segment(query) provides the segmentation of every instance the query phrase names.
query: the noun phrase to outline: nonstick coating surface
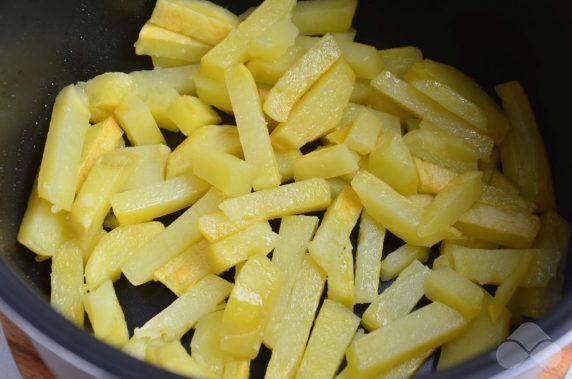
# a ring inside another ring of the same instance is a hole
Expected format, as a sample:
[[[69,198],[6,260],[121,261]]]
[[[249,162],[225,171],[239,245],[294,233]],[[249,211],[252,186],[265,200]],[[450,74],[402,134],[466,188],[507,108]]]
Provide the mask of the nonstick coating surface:
[[[70,83],[87,79],[107,71],[129,71],[151,67],[148,58],[135,56],[132,45],[140,28],[151,12],[154,2],[141,0],[71,0],[49,1],[47,0],[0,1],[0,257],[0,298],[27,324],[111,376],[130,378],[174,376],[123,355],[73,326],[48,307],[50,262],[36,263],[31,253],[16,243],[16,234],[40,160],[54,97],[61,88]],[[572,192],[572,150],[570,146],[570,94],[572,78],[568,73],[572,63],[572,33],[566,1],[514,1],[488,0],[458,1],[452,0],[430,1],[397,0],[377,1],[362,0],[353,26],[358,30],[357,40],[384,48],[411,45],[421,48],[425,56],[460,68],[476,79],[490,94],[496,83],[517,79],[522,81],[529,94],[542,129],[552,167],[560,213],[568,220],[572,220],[572,205],[569,197]],[[121,280],[116,287],[131,328],[140,325],[174,299],[174,295],[159,284],[149,284],[135,288]],[[538,323],[554,340],[572,328],[572,299],[570,295],[570,280],[567,280],[564,300],[559,308]],[[451,378],[470,375],[484,377],[500,370],[494,359],[494,351],[438,375]],[[238,14],[258,1],[217,1]],[[252,377],[262,377],[266,355],[252,367]],[[422,374],[432,369],[426,365]]]

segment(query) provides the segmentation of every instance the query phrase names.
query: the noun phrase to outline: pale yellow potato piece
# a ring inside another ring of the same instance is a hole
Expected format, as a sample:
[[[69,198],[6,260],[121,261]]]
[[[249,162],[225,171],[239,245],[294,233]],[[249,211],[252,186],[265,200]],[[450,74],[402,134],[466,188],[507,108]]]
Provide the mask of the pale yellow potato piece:
[[[420,124],[420,129],[409,132],[403,137],[404,141],[412,155],[418,158],[435,164],[455,172],[460,173],[477,170],[478,166],[478,158],[471,147],[464,141],[455,136],[441,130],[424,120]]]
[[[243,152],[246,161],[252,165],[254,172],[252,183],[254,190],[259,190],[277,187],[281,182],[280,175],[269,136],[267,124],[263,114],[256,84],[248,69],[242,64],[228,68],[225,72],[225,80],[233,108]]]
[[[560,251],[562,257],[559,263],[557,272],[554,278],[550,281],[546,287],[536,288],[519,288],[515,293],[511,299],[509,308],[513,314],[521,314],[528,317],[539,318],[559,303],[564,283],[564,275],[566,264],[565,254],[569,249],[571,230],[570,224],[560,216],[554,210],[550,210],[541,215],[541,227],[535,240],[534,247],[544,249],[551,249]]]
[[[212,243],[236,233],[256,223],[256,220],[231,220],[223,214],[219,212],[202,216],[199,220],[199,228],[202,234],[208,241]]]
[[[354,279],[352,249],[347,249],[347,245],[351,246],[350,235],[360,215],[362,207],[358,197],[350,187],[346,186],[328,208],[320,225],[308,247],[309,253],[328,275],[328,297],[343,304],[350,309],[353,305],[354,289]]]
[[[89,126],[90,113],[82,96],[75,86],[71,85],[66,87],[57,95],[52,113],[48,132],[38,176],[38,195],[55,206],[55,212],[61,209],[70,211],[74,200],[81,161],[83,143]]]
[[[292,46],[293,46],[298,35],[298,29],[293,23],[290,15],[288,15],[277,22],[264,33],[251,41],[247,53],[252,58],[257,58],[267,60],[272,60],[280,57]]]
[[[76,191],[80,189],[89,172],[95,163],[98,157],[118,147],[122,140],[123,132],[115,120],[111,116],[97,124],[90,126],[87,130],[83,144],[82,152],[77,181]]]
[[[247,67],[255,79],[257,83],[272,85],[276,84],[281,77],[286,73],[291,66],[295,64],[306,51],[306,49],[295,44],[286,50],[284,54],[277,58],[269,60],[257,59],[252,59],[247,63]]]
[[[206,182],[191,174],[187,174],[172,178],[163,182],[127,191],[117,193],[112,196],[110,200],[114,214],[118,220],[120,225],[141,223],[146,222],[177,211],[192,205],[195,201],[206,193],[210,187]]]
[[[201,148],[192,151],[189,158],[193,163],[193,173],[222,192],[229,196],[238,196],[250,193],[253,184],[254,168],[252,164],[222,151]]]
[[[373,151],[369,154],[369,171],[382,180],[389,184],[398,192],[403,195],[411,195],[417,193],[418,181],[417,171],[411,154],[400,133],[397,133],[392,130],[385,130],[377,141],[377,145]]]
[[[179,97],[179,93],[174,88],[168,87],[159,88],[149,94],[145,99],[145,101],[156,122],[159,127],[174,132],[179,132],[178,128],[169,116],[169,108],[172,102]]]
[[[140,145],[165,144],[165,140],[150,111],[146,103],[135,95],[127,94],[123,99],[119,105],[114,109],[114,114],[131,143],[136,146]]]
[[[362,323],[367,330],[372,331],[386,326],[410,313],[425,293],[424,288],[424,280],[431,271],[425,266],[417,260],[413,260],[413,262],[402,271],[395,281],[380,294],[375,296],[373,300],[363,314],[362,319]]]
[[[205,103],[232,115],[232,107],[227,89],[224,80],[223,74],[215,78],[208,77],[199,70],[193,75],[193,82],[196,87],[197,96]]]
[[[435,197],[428,207],[424,209],[417,231],[418,235],[422,237],[428,236],[450,227],[457,222],[460,217],[478,200],[481,194],[481,189],[482,173],[478,171],[473,171],[462,174],[456,177],[447,184]]]
[[[335,374],[344,357],[345,350],[351,342],[358,327],[360,320],[354,313],[343,306],[326,298],[317,317],[299,368],[297,374],[297,378],[332,378]]]
[[[504,174],[497,170],[493,170],[490,180],[490,185],[509,193],[516,195],[520,193],[519,187],[518,189],[515,184],[510,181]]]
[[[240,157],[242,157],[242,149],[239,138],[237,128],[229,125],[207,125],[196,130],[174,149],[168,159],[166,171],[166,177],[172,177],[180,175],[184,173],[192,172],[193,164],[190,154],[199,149],[206,149],[220,151]]]
[[[57,252],[52,257],[51,267],[50,286],[51,290],[50,297],[50,305],[63,316],[82,328],[84,321],[84,308],[83,299],[84,295],[83,262],[83,253],[81,248],[72,240],[62,243]]]
[[[359,155],[353,152],[344,144],[340,144],[321,148],[302,156],[294,163],[293,170],[293,174],[296,181],[299,181],[317,177],[326,179],[356,172],[359,168],[358,164],[359,160]]]
[[[193,79],[198,69],[197,63],[183,66],[168,68],[156,68],[152,70],[145,70],[132,72],[128,74],[132,81],[132,93],[145,100],[152,93],[165,88],[172,88],[182,95],[192,95],[196,94],[196,88]]]
[[[286,152],[274,151],[275,157],[282,183],[288,182],[294,180],[294,168],[295,164],[302,156],[301,150],[295,149]]]
[[[201,236],[198,226],[198,221],[200,217],[206,214],[212,213],[217,210],[218,205],[227,197],[216,189],[212,189],[174,221],[163,231],[138,249],[134,251],[126,261],[121,264],[122,271],[129,281],[134,285],[139,285],[151,280],[155,271],[182,252],[187,248],[200,240]]]
[[[395,115],[377,110],[370,107],[353,103],[349,103],[346,107],[342,118],[339,124],[339,127],[342,127],[352,123],[355,119],[364,109],[368,111],[373,113],[379,120],[383,131],[387,130],[391,130],[397,133],[401,133],[401,125],[400,118]]]
[[[154,68],[170,68],[188,65],[189,63],[188,61],[163,57],[157,56],[151,56],[151,60]]]
[[[527,248],[532,246],[535,237],[540,227],[540,222],[538,216],[528,213],[492,206],[478,202],[466,212],[457,220],[454,226],[466,235],[478,238],[512,248]]]
[[[335,144],[343,144],[352,126],[353,125],[349,124],[344,126],[340,127],[329,133],[324,137],[323,137],[322,141],[324,145]]]
[[[357,0],[316,0],[312,1],[301,1],[297,3],[292,13],[293,21],[302,35],[318,35],[335,32],[343,32],[347,31],[351,28],[353,17],[357,7]]]
[[[491,300],[491,295],[485,294],[481,311],[478,316],[469,323],[465,331],[459,336],[441,347],[441,351],[437,367],[437,370],[442,370],[465,361],[496,346],[505,340],[508,335],[511,316],[509,312],[504,311],[499,319],[495,321],[491,319],[488,311]]]
[[[173,0],[158,0],[150,19],[151,23],[161,26],[172,31],[181,33],[190,37],[196,38],[212,45],[215,45],[225,38],[232,29],[236,27],[239,21],[236,16],[226,9],[211,2],[207,1],[193,0],[189,1]]]
[[[534,258],[533,254],[526,251],[520,259],[520,261],[513,271],[497,288],[494,296],[489,306],[489,312],[492,322],[497,321],[501,316],[512,296],[520,285],[521,285],[529,271],[532,262]]]
[[[416,117],[415,115],[387,95],[377,90],[374,90],[370,92],[370,97],[367,104],[370,107],[376,110],[395,115],[401,119],[405,120]]]
[[[351,41],[336,39],[337,44],[341,51],[341,55],[348,63],[355,73],[357,78],[368,79],[374,78],[382,69],[382,62],[377,50],[372,46]],[[317,37],[311,37],[301,36],[296,40],[297,44],[307,48],[311,48],[316,43],[318,39]]]
[[[382,129],[381,121],[377,118],[373,112],[363,109],[353,121],[343,142],[351,149],[362,155],[366,155],[376,148],[377,141]]]
[[[276,295],[282,280],[280,273],[273,263],[264,256],[258,255],[249,259],[241,269],[223,314],[220,330],[222,351],[237,358],[251,360],[257,356],[263,337],[263,325],[265,314]]]
[[[189,377],[198,377],[208,379],[214,379],[216,375],[200,367],[194,358],[189,355],[180,341],[172,341],[167,343],[149,346],[146,353],[146,360],[155,365],[177,374]]]
[[[505,208],[516,211],[531,213],[537,212],[537,208],[535,204],[519,195],[512,194],[493,186],[489,185],[483,184],[479,201],[484,204]]]
[[[420,80],[430,80],[438,82],[449,87],[479,107],[485,112],[487,119],[487,134],[493,138],[497,144],[502,141],[510,127],[506,117],[492,98],[483,90],[479,86],[475,81],[459,70],[453,67],[427,59],[420,62],[412,65],[405,75],[405,79],[409,82]]]
[[[226,363],[225,368],[223,379],[248,379],[250,376],[250,360],[234,359],[230,358]]]
[[[294,378],[301,361],[324,287],[326,278],[325,274],[314,262],[310,256],[306,255],[293,286],[288,307],[281,322],[283,326],[277,339],[272,348],[272,354],[265,373],[265,379],[271,379]]]
[[[475,130],[466,122],[448,111],[440,105],[423,94],[404,81],[388,71],[384,71],[371,81],[371,85],[376,89],[383,93],[420,118],[429,121],[439,128],[464,140],[469,144],[480,159],[487,160],[490,158],[494,142],[490,137]]]
[[[52,204],[38,196],[37,189],[37,182],[34,182],[33,188],[27,203],[27,207],[18,231],[17,238],[18,242],[39,256],[48,257],[52,256],[57,253],[62,244],[70,238],[67,228],[67,212],[63,211],[55,213],[51,212]]]
[[[375,299],[378,293],[379,281],[381,266],[381,261],[386,230],[381,226],[366,212],[362,212],[359,228],[357,247],[356,252],[354,302],[355,304],[370,303]]]
[[[318,225],[319,219],[314,216],[289,216],[282,219],[278,236],[272,256],[272,261],[280,272],[282,276],[283,282],[279,289],[276,300],[272,305],[269,311],[264,329],[264,334],[263,341],[265,345],[270,347],[274,346],[283,328],[282,320],[288,307],[292,291],[299,273],[303,266],[304,258],[307,251],[307,245],[313,237]]]
[[[348,29],[347,31],[337,32],[330,32],[330,34],[334,36],[337,40],[346,41],[354,41],[357,33],[356,29]]]
[[[429,194],[415,194],[407,196],[407,199],[415,205],[418,209],[423,210],[424,210],[430,205],[434,198],[434,196]]]
[[[141,327],[135,329],[134,335],[131,339],[138,338],[161,339],[168,342],[180,339],[187,331],[191,329],[202,316],[215,310],[217,305],[228,296],[233,286],[232,284],[219,277],[212,275],[208,275],[152,318]]]
[[[133,146],[116,149],[108,153],[107,156],[118,157],[115,159],[127,159],[131,161],[133,168],[131,172],[126,179],[121,191],[126,191],[162,182],[164,181],[164,173],[167,160],[171,151],[168,146],[161,144],[155,144],[153,145]]]
[[[223,77],[225,69],[236,64],[245,62],[248,57],[248,47],[252,41],[267,32],[278,22],[288,16],[297,2],[294,0],[266,0],[259,6],[243,21],[201,59],[201,70],[203,74],[211,78]]]
[[[334,37],[326,35],[314,45],[299,59],[290,67],[271,89],[265,102],[263,108],[266,114],[279,122],[285,122],[297,102],[312,86],[341,56],[341,52]]]
[[[146,55],[181,60],[191,63],[199,62],[201,57],[213,47],[208,44],[191,37],[186,36],[152,24],[148,22],[140,29],[138,40],[134,43],[136,55]]]
[[[86,294],[83,297],[85,309],[96,337],[116,347],[121,347],[128,341],[129,337],[127,326],[121,305],[118,300],[111,280],[107,280],[100,285],[97,289]]]
[[[454,269],[470,280],[482,285],[488,284],[497,285],[501,284],[516,268],[520,262],[522,257],[526,253],[531,253],[534,257],[524,280],[521,284],[522,287],[541,287],[546,285],[556,274],[561,254],[558,250],[524,249],[520,250],[514,249],[473,249],[451,244],[450,249],[453,259]]]
[[[363,79],[359,79],[354,83],[354,87],[350,98],[350,102],[361,105],[367,105],[370,97],[373,90],[369,83],[369,80]]]
[[[410,358],[404,362],[387,370],[380,373],[375,376],[375,379],[395,379],[408,378],[413,377],[416,372],[422,365],[433,353],[435,349],[428,349]]]
[[[203,126],[213,124],[218,124],[221,120],[218,114],[208,105],[196,97],[188,95],[183,95],[173,100],[168,109],[168,113],[170,118],[182,133],[188,136],[194,131]]]
[[[209,243],[205,240],[201,240],[196,243],[174,258],[169,261],[163,266],[154,272],[153,276],[155,280],[159,281],[177,295],[180,296],[187,290],[204,277],[213,273],[208,257]]]
[[[278,125],[271,134],[272,141],[275,146],[283,150],[297,149],[325,134],[336,126],[341,120],[344,109],[348,103],[353,87],[355,76],[352,70],[344,59],[338,59],[336,63],[331,67],[297,103],[290,113],[287,121]]]
[[[82,85],[88,100],[89,110],[91,113],[90,121],[95,122],[99,122],[112,115],[114,110],[122,101],[124,97],[130,93],[133,87],[133,80],[130,75],[119,72],[108,72],[94,77],[83,84]]]
[[[470,281],[462,275],[455,271],[449,268],[443,268],[431,272],[425,279],[425,294],[430,300],[444,303],[457,311],[464,316],[467,321],[469,321],[476,317],[480,312],[482,307],[484,292],[482,288]]]
[[[104,281],[109,280],[115,281],[120,278],[121,270],[121,265],[131,254],[164,230],[164,225],[157,221],[141,224],[119,226],[102,237],[94,248],[85,265],[85,276],[86,288],[91,291],[97,289]]]
[[[380,277],[382,281],[390,280],[395,278],[415,260],[419,260],[421,262],[426,262],[429,256],[429,249],[425,247],[406,244],[400,247],[389,254],[381,261]]]
[[[121,189],[133,167],[130,160],[124,157],[120,157],[109,155],[104,155],[98,159],[95,165],[91,170],[75,199],[69,214],[68,222],[74,238],[84,250],[90,246],[97,232],[102,228],[104,219],[111,208],[110,198]]]
[[[413,87],[438,103],[446,109],[472,125],[476,129],[486,133],[488,123],[485,112],[473,103],[451,88],[439,82],[430,80],[419,80],[410,83]]]
[[[378,54],[381,56],[382,64],[383,62],[382,70],[388,71],[400,76],[401,76],[414,64],[422,61],[423,58],[421,50],[412,46],[407,46],[403,47],[379,50]]]
[[[190,343],[191,355],[200,367],[211,372],[218,378],[222,377],[225,369],[226,361],[230,358],[222,352],[221,347],[220,329],[223,313],[223,311],[217,311],[205,315],[199,319],[195,327],[194,333]]]
[[[346,355],[350,372],[354,378],[362,378],[369,377],[404,362],[417,355],[420,351],[429,350],[435,348],[459,335],[466,328],[466,322],[460,314],[440,302],[434,302],[390,324],[354,341],[347,350]]]
[[[261,255],[267,255],[274,247],[276,242],[277,236],[272,230],[267,221],[261,223],[257,223],[245,229],[211,244],[209,248],[208,257],[210,265],[214,273],[219,274],[229,269],[239,263],[245,261],[251,257]]]
[[[316,178],[289,184],[282,185],[273,189],[260,191],[223,201],[218,208],[231,220],[248,219],[268,220],[289,215],[314,211],[325,209],[330,203],[331,199],[329,186],[324,179]]]
[[[497,92],[502,101],[506,113],[511,125],[510,129],[501,145],[501,161],[504,173],[520,190],[523,196],[535,203],[541,212],[551,208],[555,208],[555,198],[549,164],[542,138],[539,131],[538,126],[527,96],[521,84],[517,82],[509,82],[496,87]]]
[[[444,238],[446,234],[433,235],[426,238],[421,238],[417,235],[416,230],[420,220],[421,214],[421,210],[413,203],[408,199],[395,191],[390,186],[367,171],[359,171],[351,181],[352,187],[359,197],[361,202],[368,213],[382,226],[400,238],[410,244],[420,246],[431,246]]]
[[[436,194],[442,190],[451,180],[457,176],[457,173],[435,164],[418,158],[414,158],[415,165],[419,179],[418,188],[420,193]]]

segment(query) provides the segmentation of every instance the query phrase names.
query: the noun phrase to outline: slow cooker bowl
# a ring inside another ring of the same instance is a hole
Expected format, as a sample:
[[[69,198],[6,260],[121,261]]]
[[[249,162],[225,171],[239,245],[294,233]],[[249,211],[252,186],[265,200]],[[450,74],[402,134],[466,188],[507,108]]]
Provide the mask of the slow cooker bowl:
[[[67,363],[94,377],[142,378],[169,378],[177,376],[136,360],[101,342],[65,320],[49,307],[49,262],[37,263],[32,254],[16,242],[16,235],[41,157],[54,98],[60,89],[70,83],[87,79],[107,71],[130,71],[152,67],[148,58],[135,56],[133,46],[140,28],[152,11],[154,0],[49,0],[0,1],[0,303],[4,311],[39,344]],[[568,73],[572,63],[572,26],[568,1],[467,0],[462,2],[451,0],[397,0],[375,1],[361,0],[354,22],[358,41],[384,48],[411,45],[419,47],[426,57],[456,66],[473,77],[492,95],[494,84],[519,79],[526,89],[539,122],[550,160],[560,214],[568,220],[572,220],[572,169],[572,157],[569,103],[572,79]],[[134,288],[120,280],[116,287],[131,328],[142,323],[173,300],[174,296],[156,283]],[[536,323],[555,341],[572,329],[572,260],[568,260],[567,274],[562,303]],[[444,378],[487,377],[502,371],[492,350],[458,366],[431,375]],[[220,0],[216,2],[238,13],[260,2]],[[268,356],[262,356],[251,368],[252,377],[262,377]],[[432,364],[425,364],[418,375],[430,374]]]

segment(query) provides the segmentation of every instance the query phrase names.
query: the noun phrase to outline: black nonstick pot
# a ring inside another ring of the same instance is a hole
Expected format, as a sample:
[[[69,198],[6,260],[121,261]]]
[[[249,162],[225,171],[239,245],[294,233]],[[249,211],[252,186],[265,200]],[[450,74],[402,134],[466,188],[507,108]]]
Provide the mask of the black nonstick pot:
[[[56,374],[69,377],[167,378],[176,376],[136,360],[100,342],[62,318],[49,305],[50,261],[37,263],[32,254],[16,242],[16,235],[40,160],[55,94],[67,84],[89,78],[107,71],[129,71],[152,67],[148,58],[135,56],[133,46],[140,28],[151,13],[154,0],[26,0],[12,1],[0,0],[0,308],[32,337]],[[519,1],[515,0],[385,0],[381,1],[361,0],[353,26],[358,30],[357,40],[383,48],[410,45],[418,46],[427,57],[456,66],[475,78],[490,94],[495,84],[516,79],[524,83],[539,121],[551,163],[560,215],[572,221],[572,157],[570,120],[572,81],[572,17],[567,0]],[[143,323],[174,299],[174,295],[157,283],[133,288],[123,280],[115,285],[131,329]],[[572,327],[572,259],[569,259],[563,299],[560,305],[536,323],[557,343]],[[459,366],[433,375],[444,378],[485,377],[501,372],[493,350]],[[222,0],[217,2],[239,13],[260,2]],[[269,354],[264,354],[252,366],[251,377],[262,377]],[[429,361],[418,375],[428,374],[433,370]]]

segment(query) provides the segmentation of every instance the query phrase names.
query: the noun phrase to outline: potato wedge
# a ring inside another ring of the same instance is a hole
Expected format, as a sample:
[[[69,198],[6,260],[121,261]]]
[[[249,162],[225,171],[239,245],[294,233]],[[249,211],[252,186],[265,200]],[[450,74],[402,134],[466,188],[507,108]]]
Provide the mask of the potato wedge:
[[[345,32],[351,28],[352,20],[357,7],[357,0],[316,0],[312,1],[299,1],[293,11],[293,21],[298,28],[301,34],[308,35],[320,35],[335,32]]]
[[[262,255],[258,255],[249,259],[241,269],[223,314],[220,328],[221,342],[221,348],[223,352],[237,358],[250,360],[255,358],[262,342],[263,334],[262,326],[265,313],[274,300],[282,280],[281,274],[272,262]]]
[[[90,113],[85,102],[76,86],[71,85],[64,88],[56,97],[38,176],[38,196],[48,201],[55,206],[54,211],[63,210],[70,211],[75,197],[80,166],[83,145],[89,125]]]
[[[288,378],[294,378],[300,364],[306,345],[324,287],[326,278],[325,274],[314,262],[310,256],[306,255],[293,286],[288,307],[284,315],[282,323],[284,327],[273,346],[271,357],[266,370],[265,378],[271,379]]]
[[[413,262],[402,271],[394,282],[380,294],[375,296],[372,302],[366,309],[362,317],[362,323],[367,330],[372,331],[386,326],[410,313],[425,293],[424,288],[425,278],[430,274],[430,270],[417,260],[413,260]]]
[[[276,265],[282,276],[283,282],[279,289],[276,299],[269,310],[264,329],[263,341],[265,345],[271,347],[275,345],[282,328],[281,322],[288,307],[292,291],[295,285],[295,281],[303,265],[307,250],[307,245],[313,237],[318,225],[319,219],[314,216],[289,216],[282,219],[278,236],[272,257],[272,262]]]
[[[523,87],[517,82],[511,82],[497,86],[497,92],[502,101],[503,105],[511,124],[511,128],[501,146],[501,160],[504,173],[520,190],[524,197],[534,202],[540,211],[544,211],[550,208],[555,208],[554,191],[547,157],[542,138],[539,132],[536,120]]]
[[[313,46],[299,59],[290,67],[271,89],[263,106],[264,112],[278,122],[285,122],[297,102],[310,88],[342,55],[335,38],[330,35],[326,35]]]
[[[358,241],[356,250],[355,277],[354,303],[371,303],[378,294],[379,279],[381,267],[381,260],[383,249],[386,230],[381,226],[366,212],[362,212],[359,229]]]
[[[345,350],[349,345],[352,340],[357,329],[360,321],[359,317],[345,307],[333,301],[326,299],[323,304],[317,317],[299,368],[297,375],[298,378],[332,378],[335,374],[344,357]]]
[[[180,296],[207,275],[214,273],[210,264],[208,257],[209,243],[205,240],[201,240],[196,243],[174,258],[169,261],[153,274],[153,278],[162,283],[173,292],[177,295]]]
[[[331,199],[329,186],[325,180],[316,178],[289,184],[282,185],[273,189],[260,191],[223,201],[219,207],[230,220],[249,219],[268,220],[289,215],[314,211],[325,209],[330,203]]]
[[[84,322],[84,308],[83,301],[84,295],[83,262],[83,253],[81,248],[72,239],[61,245],[57,252],[52,256],[52,261],[50,305],[62,315],[78,326],[82,327]]]
[[[88,316],[96,337],[116,347],[121,347],[128,341],[129,337],[127,326],[121,305],[118,300],[111,280],[107,280],[100,285],[97,289],[84,295],[85,310]]]
[[[432,349],[458,336],[466,328],[466,322],[460,314],[440,302],[434,302],[390,324],[354,341],[347,350],[346,355],[350,372],[354,378],[362,378],[369,377],[406,361],[420,351]]]
[[[343,59],[339,59],[315,84],[300,100],[292,110],[287,121],[278,125],[271,134],[272,143],[277,147],[283,150],[297,149],[325,134],[332,129],[340,122],[344,109],[348,103],[353,87],[355,76],[351,68]]]
[[[194,286],[148,321],[141,327],[135,329],[134,335],[131,339],[138,338],[161,339],[168,342],[180,339],[187,331],[193,327],[200,318],[204,315],[214,311],[217,305],[228,296],[232,288],[232,284],[219,277],[212,275],[208,275],[201,280]]]
[[[233,108],[243,153],[246,161],[254,168],[252,186],[255,190],[267,189],[276,187],[281,183],[281,179],[268,132],[267,123],[263,114],[256,84],[248,69],[242,64],[228,68],[225,72],[225,80]]]

